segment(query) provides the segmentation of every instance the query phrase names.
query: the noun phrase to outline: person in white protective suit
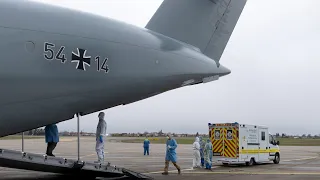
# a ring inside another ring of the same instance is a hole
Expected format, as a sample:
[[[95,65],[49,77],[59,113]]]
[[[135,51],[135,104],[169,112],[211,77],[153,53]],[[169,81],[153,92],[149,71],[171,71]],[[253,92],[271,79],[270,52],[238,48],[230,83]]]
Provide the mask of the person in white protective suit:
[[[107,125],[105,119],[104,121],[105,114],[104,112],[100,112],[98,116],[99,118],[99,122],[97,126],[96,135],[96,152],[98,157],[98,161],[94,161],[97,163],[103,163],[104,161],[104,145],[105,141],[104,138],[106,135]]]
[[[197,138],[196,136],[195,141],[193,144],[193,168],[199,168],[201,163],[200,149],[200,145],[199,141],[200,141],[198,137]]]

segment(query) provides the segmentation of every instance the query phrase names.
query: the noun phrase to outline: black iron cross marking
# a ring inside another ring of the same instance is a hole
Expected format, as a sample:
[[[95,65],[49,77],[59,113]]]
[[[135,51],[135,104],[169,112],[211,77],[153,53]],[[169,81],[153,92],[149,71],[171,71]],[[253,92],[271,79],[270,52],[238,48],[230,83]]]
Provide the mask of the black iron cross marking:
[[[85,65],[89,66],[90,68],[91,56],[86,56],[86,54],[87,50],[77,48],[77,53],[72,52],[72,61],[70,62],[76,62],[77,64],[76,70],[77,69],[78,69],[86,71]]]

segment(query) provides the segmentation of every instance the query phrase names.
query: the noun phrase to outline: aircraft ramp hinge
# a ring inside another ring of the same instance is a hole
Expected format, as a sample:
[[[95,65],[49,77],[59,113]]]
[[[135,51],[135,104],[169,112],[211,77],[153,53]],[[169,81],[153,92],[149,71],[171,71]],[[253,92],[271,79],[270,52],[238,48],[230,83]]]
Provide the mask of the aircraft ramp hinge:
[[[64,159],[58,162],[61,164],[66,164],[67,163],[67,159],[66,158],[62,158]]]
[[[100,163],[99,166],[95,166],[96,169],[101,169],[102,165]]]
[[[43,155],[44,159],[44,161],[47,161],[48,158],[47,155]]]
[[[85,165],[83,161],[80,162],[78,161],[74,163],[72,167],[74,169],[82,169],[84,165]]]

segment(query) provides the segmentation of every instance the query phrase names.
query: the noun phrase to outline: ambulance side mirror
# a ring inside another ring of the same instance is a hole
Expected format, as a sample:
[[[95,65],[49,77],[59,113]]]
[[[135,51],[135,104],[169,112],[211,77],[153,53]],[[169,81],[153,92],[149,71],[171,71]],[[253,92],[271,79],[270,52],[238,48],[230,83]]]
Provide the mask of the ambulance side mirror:
[[[276,145],[280,145],[280,143],[281,142],[277,141]]]

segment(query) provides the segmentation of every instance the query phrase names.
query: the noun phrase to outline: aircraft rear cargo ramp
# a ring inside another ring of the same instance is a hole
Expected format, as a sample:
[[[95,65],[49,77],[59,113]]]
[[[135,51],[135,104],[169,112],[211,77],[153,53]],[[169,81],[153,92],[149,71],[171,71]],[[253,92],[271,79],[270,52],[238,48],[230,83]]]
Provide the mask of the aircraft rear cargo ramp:
[[[49,172],[75,176],[82,177],[102,177],[106,178],[129,177],[135,179],[154,179],[152,178],[141,174],[127,169],[110,165],[110,163],[93,163],[82,161],[80,159],[80,115],[81,114],[77,113],[77,152],[78,158],[77,160],[73,160],[60,157],[54,157],[45,155],[30,153],[26,153],[24,150],[24,133],[22,133],[22,151],[17,151],[4,149],[0,149],[0,166],[4,167],[20,169],[37,171],[44,172]]]
[[[36,171],[57,173],[61,174],[77,176],[84,177],[103,177],[107,178],[116,177],[132,177],[136,179],[152,179],[152,178],[130,170],[121,167],[111,166],[110,163],[105,164],[93,163],[86,162],[57,157],[53,157],[49,156],[36,154],[10,150],[0,149],[0,166],[11,168],[30,170]]]

